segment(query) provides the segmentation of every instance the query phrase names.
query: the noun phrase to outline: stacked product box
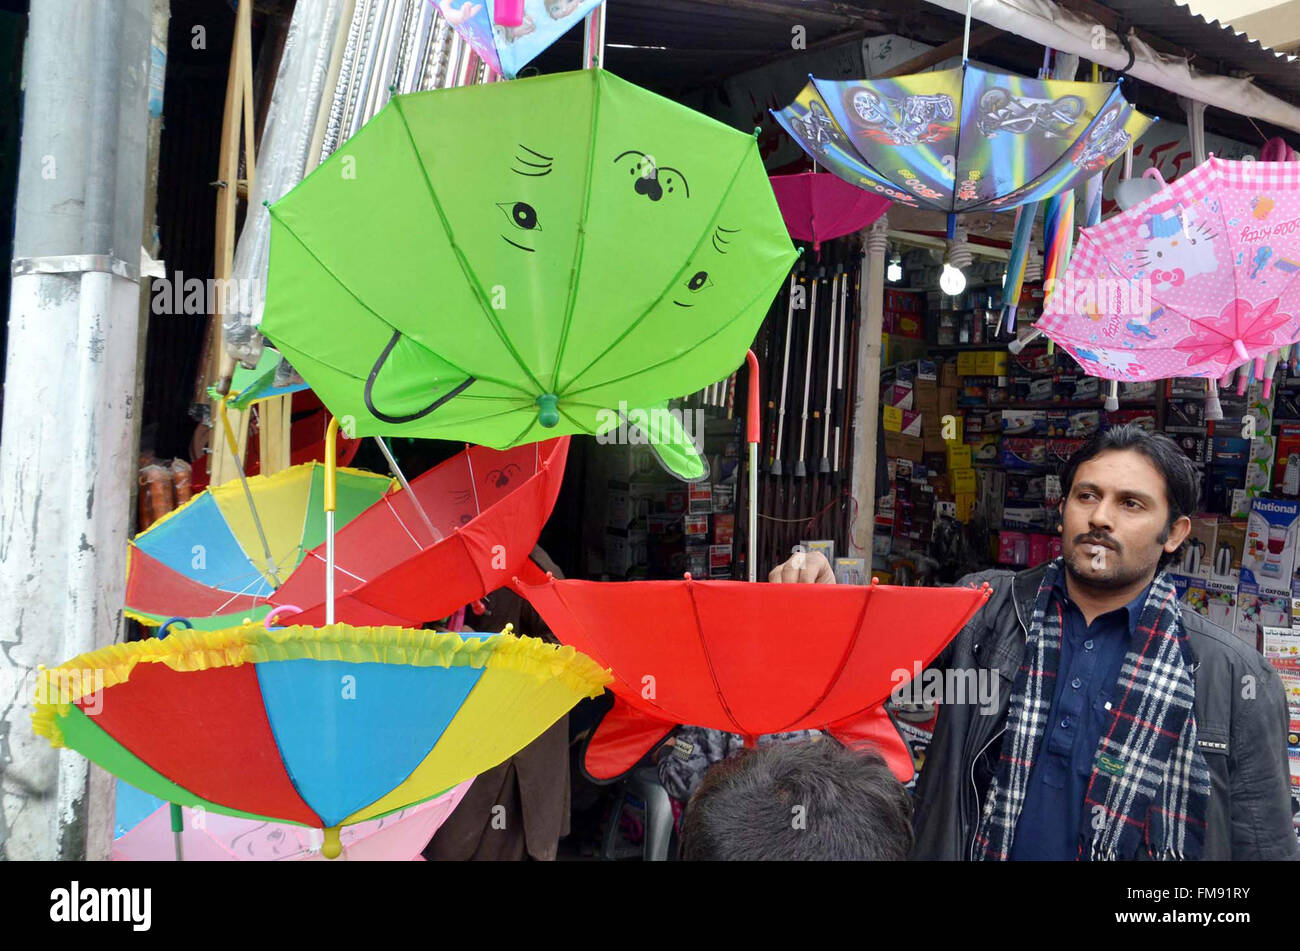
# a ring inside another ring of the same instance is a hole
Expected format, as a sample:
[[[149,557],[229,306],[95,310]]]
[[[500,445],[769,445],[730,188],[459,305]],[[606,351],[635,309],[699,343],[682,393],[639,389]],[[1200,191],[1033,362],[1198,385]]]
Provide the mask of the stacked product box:
[[[1252,502],[1244,539],[1240,575],[1240,586],[1234,631],[1237,636],[1257,650],[1262,650],[1262,629],[1266,627],[1291,627],[1292,583],[1300,525],[1300,501],[1255,498]]]
[[[1214,517],[1198,517],[1191,519],[1191,532],[1183,547],[1179,561],[1171,566],[1171,572],[1179,589],[1179,596],[1185,607],[1210,618],[1208,586],[1211,575],[1216,547],[1218,519]]]
[[[1278,673],[1283,685],[1287,701],[1289,722],[1288,727],[1287,748],[1293,813],[1296,832],[1300,837],[1300,625],[1291,627],[1264,628],[1262,635],[1263,655]]]

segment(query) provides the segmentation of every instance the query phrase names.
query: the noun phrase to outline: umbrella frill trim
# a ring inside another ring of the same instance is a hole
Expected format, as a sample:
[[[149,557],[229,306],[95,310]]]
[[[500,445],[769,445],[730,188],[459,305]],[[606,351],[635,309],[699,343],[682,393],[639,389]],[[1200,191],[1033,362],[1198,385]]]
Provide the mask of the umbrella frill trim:
[[[38,675],[32,730],[58,748],[65,744],[56,719],[69,714],[71,705],[94,692],[127,682],[138,663],[162,663],[176,671],[189,672],[254,663],[305,659],[429,667],[465,667],[512,670],[540,679],[556,678],[572,691],[590,697],[598,696],[613,677],[588,657],[570,647],[552,645],[537,639],[504,633],[480,637],[396,627],[355,627],[339,624],[318,628],[300,625],[268,632],[260,623],[214,631],[183,629],[163,638],[107,646],[79,656]]]

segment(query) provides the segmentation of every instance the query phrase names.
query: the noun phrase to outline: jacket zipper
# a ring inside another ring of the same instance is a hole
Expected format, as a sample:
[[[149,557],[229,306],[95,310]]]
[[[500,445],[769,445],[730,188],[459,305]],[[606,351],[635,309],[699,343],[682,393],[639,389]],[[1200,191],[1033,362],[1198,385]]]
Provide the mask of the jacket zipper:
[[[1007,726],[1004,718],[1003,725],[983,746],[972,759],[970,764],[969,777],[974,798],[975,806],[972,817],[972,825],[968,852],[970,861],[975,861],[975,848],[978,829],[982,819],[982,806],[974,775],[975,766],[979,759],[996,740],[1006,732]],[[1021,615],[1019,599],[1015,596],[1014,579],[1011,598],[1016,614],[1016,618],[1022,629],[1022,633],[1027,637],[1027,628]]]

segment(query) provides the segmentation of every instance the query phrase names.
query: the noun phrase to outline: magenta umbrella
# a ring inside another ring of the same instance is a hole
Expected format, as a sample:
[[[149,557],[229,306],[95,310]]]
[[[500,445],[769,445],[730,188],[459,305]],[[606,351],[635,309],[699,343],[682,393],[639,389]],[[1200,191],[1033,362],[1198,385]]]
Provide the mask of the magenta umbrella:
[[[819,251],[821,243],[860,230],[881,217],[891,204],[889,200],[851,184],[832,174],[802,173],[769,177],[787,228],[793,240],[812,241],[814,251]]]
[[[1267,354],[1300,339],[1300,163],[1230,161],[1212,158],[1124,213],[1082,231],[1066,275],[1054,285],[1037,329],[1068,350],[1088,373],[1105,379],[1137,381],[1182,377],[1219,378],[1252,359],[1260,377]]]

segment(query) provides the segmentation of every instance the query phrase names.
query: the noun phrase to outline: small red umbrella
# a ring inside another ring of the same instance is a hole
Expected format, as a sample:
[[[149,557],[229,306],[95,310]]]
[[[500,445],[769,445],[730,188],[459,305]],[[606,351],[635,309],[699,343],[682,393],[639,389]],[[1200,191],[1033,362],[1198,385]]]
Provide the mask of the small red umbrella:
[[[860,230],[881,217],[891,204],[889,200],[851,184],[832,174],[801,173],[792,175],[770,176],[770,181],[787,228],[793,239],[813,242],[814,251],[819,251],[821,243]]]
[[[847,744],[869,739],[878,744],[898,778],[908,780],[913,773],[910,753],[880,706],[895,688],[907,683],[934,658],[987,599],[989,588],[928,588],[873,585],[795,585],[691,580],[617,583],[549,579],[543,584],[514,583],[558,638],[612,671],[616,704],[597,729],[586,752],[585,768],[597,780],[622,774],[679,723],[739,733],[751,746],[758,735],[819,728]]]
[[[335,534],[334,588],[337,618],[349,624],[411,626],[450,615],[465,604],[475,602],[521,573],[554,506],[563,480],[569,436],[499,451],[474,445],[412,481],[409,490],[386,495]],[[303,607],[301,614],[280,613],[281,623],[318,625],[326,622],[324,597],[327,553],[323,544],[309,553],[273,597],[275,604]]]

